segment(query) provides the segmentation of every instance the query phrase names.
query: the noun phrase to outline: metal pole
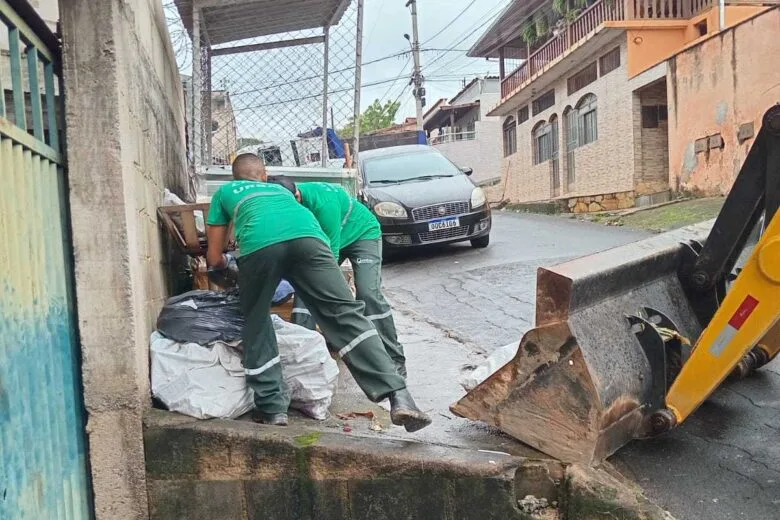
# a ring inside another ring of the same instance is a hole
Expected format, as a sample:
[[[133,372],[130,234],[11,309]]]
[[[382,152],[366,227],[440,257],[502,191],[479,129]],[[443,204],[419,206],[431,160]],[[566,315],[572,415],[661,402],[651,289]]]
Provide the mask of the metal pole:
[[[416,109],[417,131],[423,131],[423,107],[422,103],[423,93],[423,79],[421,71],[420,58],[420,48],[418,30],[416,0],[409,0],[406,5],[411,7],[411,11],[413,27],[413,36],[412,49],[414,61],[414,69],[413,80],[415,87],[414,95],[416,102]]]
[[[212,77],[212,59],[210,46],[207,42],[205,50],[206,57],[205,87],[206,92],[205,115],[204,115],[206,138],[206,145],[205,164],[209,166],[213,164],[213,144],[214,134],[212,126],[214,117],[212,105],[213,92]]]
[[[722,31],[724,30],[726,26],[725,15],[725,0],[719,0],[719,22],[720,30]]]
[[[321,164],[323,168],[328,166],[328,137],[327,133],[328,123],[328,93],[329,59],[329,49],[330,37],[329,33],[330,27],[326,26],[324,29],[324,54],[323,91],[322,114],[322,141]]]
[[[354,83],[353,133],[353,151],[352,149],[353,164],[357,165],[359,151],[360,137],[361,90],[362,74],[363,15],[364,13],[364,0],[358,0],[357,9],[357,18],[355,64],[356,64]]]
[[[192,127],[193,137],[192,142],[193,150],[193,158],[195,167],[196,175],[201,173],[199,168],[202,164],[202,102],[201,51],[201,11],[194,2],[192,11],[193,29],[192,44],[193,48],[192,63],[193,105],[193,116]]]

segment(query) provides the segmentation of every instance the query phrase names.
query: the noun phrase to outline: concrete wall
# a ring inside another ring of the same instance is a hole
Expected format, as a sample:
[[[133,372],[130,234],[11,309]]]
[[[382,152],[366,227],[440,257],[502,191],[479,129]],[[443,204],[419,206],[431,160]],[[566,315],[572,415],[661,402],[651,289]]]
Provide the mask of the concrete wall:
[[[553,115],[557,115],[559,122],[559,146],[562,195],[573,196],[631,191],[633,187],[634,165],[632,92],[628,83],[626,45],[624,35],[603,47],[603,55],[619,45],[621,49],[621,66],[571,95],[567,95],[567,77],[561,77],[554,85],[557,104],[519,124],[517,130],[517,152],[503,160],[503,173],[506,183],[505,198],[512,202],[522,202],[543,200],[551,197],[550,163],[533,165],[532,129],[541,121],[549,121]],[[575,150],[575,183],[566,189],[566,146],[562,115],[566,107],[574,107],[581,98],[590,92],[598,98],[598,140]]]
[[[489,118],[475,123],[476,139],[472,140],[455,141],[436,144],[435,148],[441,152],[459,167],[470,167],[474,169],[472,179],[476,182],[484,181],[501,176],[502,158],[502,134],[500,118]]]
[[[740,143],[737,136],[740,125],[752,123],[757,134],[760,127],[762,114],[771,106],[780,100],[780,69],[765,59],[769,56],[780,56],[780,9],[774,8],[686,50],[669,60],[667,83],[669,103],[669,181],[673,188],[696,191],[705,194],[724,194],[729,190],[753,141],[748,139]],[[723,147],[697,151],[695,141],[719,134],[723,139]]]
[[[150,406],[148,368],[148,338],[166,294],[165,259],[156,213],[166,186],[187,199],[194,194],[184,155],[184,109],[181,85],[161,5],[157,0],[114,1],[96,0],[62,0],[60,6],[64,46],[63,51],[70,194],[76,275],[76,292],[83,363],[83,380],[93,487],[97,519],[138,519],[148,517],[142,433],[142,413]]]

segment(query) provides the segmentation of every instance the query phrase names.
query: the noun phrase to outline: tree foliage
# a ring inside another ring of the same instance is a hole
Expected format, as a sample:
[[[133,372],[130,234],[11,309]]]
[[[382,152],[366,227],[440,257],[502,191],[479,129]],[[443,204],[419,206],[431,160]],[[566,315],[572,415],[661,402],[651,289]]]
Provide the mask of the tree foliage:
[[[400,102],[386,101],[383,105],[378,98],[360,115],[360,130],[361,134],[367,133],[382,129],[391,126],[400,107]],[[338,132],[341,138],[350,138],[354,136],[354,118],[352,118],[346,126]]]

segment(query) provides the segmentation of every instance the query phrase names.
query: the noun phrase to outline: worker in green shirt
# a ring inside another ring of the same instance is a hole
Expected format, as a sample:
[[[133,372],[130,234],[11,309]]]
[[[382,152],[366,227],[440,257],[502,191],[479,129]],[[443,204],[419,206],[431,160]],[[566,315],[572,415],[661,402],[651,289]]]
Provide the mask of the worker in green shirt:
[[[336,184],[319,182],[294,183],[281,177],[271,180],[284,186],[293,193],[300,202],[313,213],[329,240],[334,257],[342,264],[348,258],[353,266],[356,299],[365,303],[364,316],[374,324],[387,352],[395,364],[399,374],[406,378],[406,364],[403,348],[398,339],[391,308],[381,291],[382,245],[380,224],[370,210],[353,197],[342,187]],[[292,322],[314,329],[316,324],[304,303],[305,298],[296,297]]]
[[[232,164],[234,180],[220,187],[212,198],[207,221],[208,252],[207,261],[211,268],[224,269],[232,262],[223,252],[228,238],[229,223],[233,222],[241,256],[237,259],[241,307],[245,318],[243,333],[244,367],[248,384],[254,392],[256,421],[268,424],[286,425],[290,394],[284,390],[276,338],[270,314],[273,294],[281,279],[287,279],[310,306],[310,310],[328,341],[336,350],[365,394],[375,403],[390,398],[392,422],[414,432],[430,424],[430,418],[418,409],[407,389],[404,378],[398,375],[373,325],[362,314],[363,304],[355,300],[328,246],[328,240],[312,213],[301,205],[287,189],[274,184],[267,184],[264,163],[254,154],[241,154]]]

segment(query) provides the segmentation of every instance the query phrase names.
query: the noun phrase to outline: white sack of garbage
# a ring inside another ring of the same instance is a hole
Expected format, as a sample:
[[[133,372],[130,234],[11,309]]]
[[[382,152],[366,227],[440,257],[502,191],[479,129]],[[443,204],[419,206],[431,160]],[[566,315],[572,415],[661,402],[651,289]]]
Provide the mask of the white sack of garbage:
[[[252,391],[246,384],[239,345],[217,341],[205,346],[194,343],[180,343],[167,338],[158,332],[151,334],[151,378],[152,392],[169,410],[202,419],[217,418],[237,418],[254,408]],[[284,321],[272,315],[278,342],[283,378],[291,397],[291,407],[315,419],[322,420],[327,418],[338,375],[338,366],[329,354],[324,338],[319,333]]]
[[[470,373],[462,379],[461,385],[466,391],[470,391],[480,384],[514,358],[518,350],[520,341],[518,341],[496,349],[487,359]]]

